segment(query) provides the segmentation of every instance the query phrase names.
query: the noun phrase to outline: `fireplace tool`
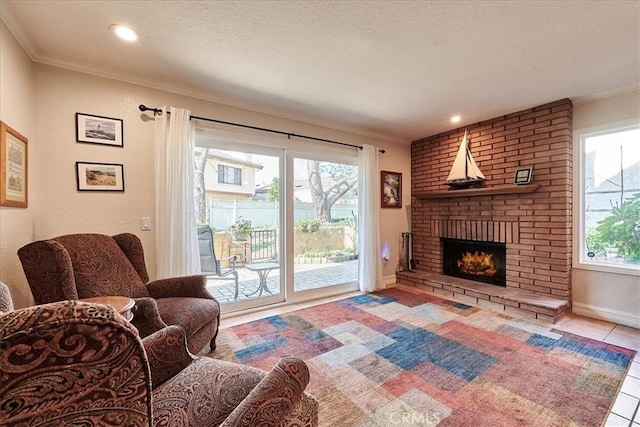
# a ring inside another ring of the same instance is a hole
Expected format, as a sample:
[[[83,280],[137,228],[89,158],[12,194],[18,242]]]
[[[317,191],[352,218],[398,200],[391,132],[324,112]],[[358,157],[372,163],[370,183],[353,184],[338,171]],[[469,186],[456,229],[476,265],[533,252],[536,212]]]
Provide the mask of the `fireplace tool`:
[[[412,246],[413,234],[412,232],[401,232],[401,238],[402,258],[403,262],[402,269],[404,271],[411,271],[415,269],[415,261],[413,258]]]

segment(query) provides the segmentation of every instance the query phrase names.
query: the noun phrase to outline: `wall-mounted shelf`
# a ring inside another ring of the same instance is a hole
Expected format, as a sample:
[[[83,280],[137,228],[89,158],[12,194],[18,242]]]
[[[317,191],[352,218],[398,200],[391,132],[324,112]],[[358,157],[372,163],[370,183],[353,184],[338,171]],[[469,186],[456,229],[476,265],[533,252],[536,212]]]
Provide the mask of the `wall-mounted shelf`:
[[[422,200],[461,197],[467,197],[489,195],[516,194],[529,193],[535,192],[541,186],[538,184],[529,184],[525,185],[510,185],[491,187],[471,188],[465,189],[436,191],[415,193],[412,195],[417,199]]]

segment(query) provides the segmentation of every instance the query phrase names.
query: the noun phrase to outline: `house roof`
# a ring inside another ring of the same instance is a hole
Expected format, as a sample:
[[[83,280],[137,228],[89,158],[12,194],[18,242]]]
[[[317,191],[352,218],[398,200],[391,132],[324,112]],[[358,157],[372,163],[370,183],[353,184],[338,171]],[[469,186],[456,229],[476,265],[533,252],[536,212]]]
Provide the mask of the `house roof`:
[[[563,98],[581,101],[638,87],[640,78],[640,1],[564,1],[542,0],[516,1],[278,1],[34,1],[4,0],[1,4],[2,18],[34,61],[92,73],[261,112],[404,143],[497,116]],[[139,33],[139,42],[128,45],[114,38],[107,28],[114,23],[128,24]],[[462,122],[453,125],[449,120],[452,114],[461,114]]]
[[[263,169],[263,165],[259,163],[249,161],[232,155],[226,152],[219,150],[213,149],[209,149],[207,156],[208,159],[212,159],[221,160],[226,162],[249,167],[254,169],[259,170]],[[201,149],[196,149],[197,152]]]

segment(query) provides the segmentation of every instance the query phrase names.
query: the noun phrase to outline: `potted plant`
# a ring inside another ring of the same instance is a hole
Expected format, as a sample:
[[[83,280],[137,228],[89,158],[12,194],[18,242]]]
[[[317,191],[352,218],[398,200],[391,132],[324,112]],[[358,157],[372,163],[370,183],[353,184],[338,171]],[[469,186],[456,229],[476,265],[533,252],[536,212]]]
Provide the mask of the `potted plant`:
[[[238,218],[229,228],[234,240],[242,241],[247,240],[251,233],[252,229],[252,224],[250,220],[245,219],[240,215]]]

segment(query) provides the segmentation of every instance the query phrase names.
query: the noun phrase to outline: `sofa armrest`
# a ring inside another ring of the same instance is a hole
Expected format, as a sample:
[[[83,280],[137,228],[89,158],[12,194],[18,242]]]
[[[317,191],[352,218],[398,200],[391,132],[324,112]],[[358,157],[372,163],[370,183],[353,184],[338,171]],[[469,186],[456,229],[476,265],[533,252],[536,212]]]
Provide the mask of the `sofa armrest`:
[[[13,311],[0,316],[0,418],[2,425],[105,425],[110,420],[118,420],[121,425],[151,426],[151,379],[144,350],[136,329],[110,307],[73,301],[64,301]]]
[[[186,345],[186,336],[184,330],[178,326],[169,326],[154,333],[143,339],[143,343],[150,366],[153,389],[155,389],[161,384],[181,371],[189,365],[195,358],[189,352]]]
[[[167,327],[167,325],[160,317],[156,301],[153,298],[147,297],[135,299],[135,305],[132,310],[133,318],[131,322],[138,330],[141,337],[146,337],[157,331],[161,330]]]
[[[232,412],[220,426],[261,425],[277,425],[290,414],[302,397],[305,388],[309,381],[309,373],[308,368],[302,360],[294,357],[283,357],[278,363]]]
[[[191,276],[186,276],[170,278],[160,279],[147,283],[147,288],[150,294],[154,298],[179,297],[188,297],[214,299],[206,289],[206,277],[202,275],[193,275]]]

